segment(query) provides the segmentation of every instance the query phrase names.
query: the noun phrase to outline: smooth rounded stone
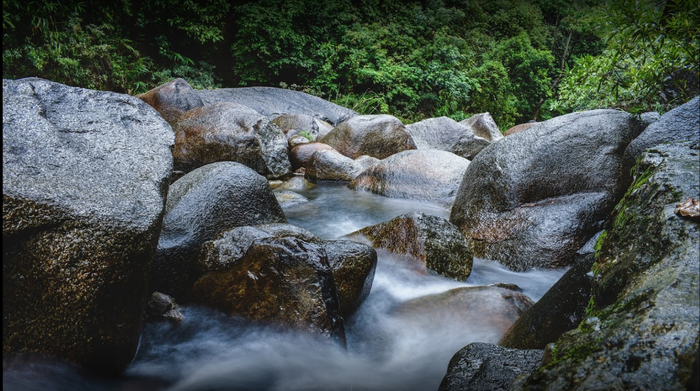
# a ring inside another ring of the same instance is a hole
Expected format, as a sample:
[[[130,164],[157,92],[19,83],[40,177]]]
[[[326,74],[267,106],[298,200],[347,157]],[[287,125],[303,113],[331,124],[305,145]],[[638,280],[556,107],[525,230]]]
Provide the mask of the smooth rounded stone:
[[[291,206],[309,202],[309,199],[300,194],[297,193],[291,190],[287,190],[283,189],[284,190],[279,190],[274,192],[274,194],[281,207],[285,208]]]
[[[521,124],[516,125],[510,128],[503,133],[503,136],[509,136],[527,129],[530,128],[538,123],[539,122],[533,121]]]
[[[385,222],[363,228],[350,234],[350,237],[360,235],[368,239],[374,248],[383,248],[400,255],[407,255],[416,260],[423,266],[443,276],[461,281],[465,281],[470,275],[473,262],[473,257],[466,241],[457,228],[447,220],[438,216],[428,215],[421,212],[415,212],[402,215]]]
[[[401,121],[390,115],[384,114],[380,115],[361,115],[355,116],[339,124],[323,138],[316,140],[329,145],[342,154],[352,159],[356,158],[362,155],[367,155],[382,159],[402,151],[416,149],[416,145]]]
[[[676,142],[693,141],[697,142],[700,141],[700,97],[696,97],[690,101],[664,114],[655,122],[652,118],[649,126],[637,137],[631,142],[625,151],[624,157],[626,162],[631,165],[641,153],[650,148],[660,144]]]
[[[333,149],[328,150],[321,150],[317,151],[312,155],[310,160],[306,167],[305,178],[314,181],[322,180],[343,181],[351,181],[361,173],[362,167],[356,164],[354,160]]]
[[[113,375],[122,372],[133,358],[139,341],[143,310],[149,293],[148,282],[172,166],[173,135],[169,125],[155,110],[140,99],[123,94],[77,88],[36,78],[3,81],[3,356],[21,352],[38,352],[77,363],[97,372]]]
[[[231,102],[247,106],[269,118],[273,118],[281,114],[304,114],[335,125],[359,114],[355,111],[303,92],[271,87],[244,87],[242,88],[225,88],[206,90],[197,90],[196,92],[206,104],[213,104],[219,102]]]
[[[497,141],[503,138],[503,136],[497,125],[490,114],[487,112],[485,113],[476,114],[466,119],[458,122],[463,125],[470,126],[475,136],[487,139],[488,141],[493,142]]]
[[[317,142],[311,142],[298,145],[292,148],[289,156],[293,170],[302,167],[306,167],[309,163],[313,154],[320,150],[334,150],[333,147],[323,143]]]
[[[377,262],[377,253],[373,248],[367,245],[347,240],[332,240],[321,242],[326,252],[336,285],[342,314],[345,319],[352,315],[369,294],[372,286]]]
[[[305,137],[301,135],[300,135],[294,131],[290,131],[288,134],[288,147],[290,151],[299,145],[306,144],[312,142]]]
[[[307,131],[312,140],[311,141],[315,140],[318,135],[319,126],[314,117],[304,114],[293,113],[289,114],[282,114],[272,119],[272,122],[278,126],[286,136],[291,130],[302,131]]]
[[[204,105],[203,101],[195,92],[188,82],[181,78],[176,79],[136,96],[154,108],[168,123],[172,124],[185,112]]]
[[[178,323],[184,320],[183,316],[177,309],[177,305],[175,301],[172,297],[159,292],[153,292],[147,302],[145,312],[145,320],[150,321],[166,320]]]
[[[443,293],[424,296],[404,302],[394,309],[393,315],[402,321],[408,326],[414,326],[433,333],[440,333],[449,332],[449,324],[457,325],[461,330],[468,329],[479,330],[481,340],[495,343],[503,334],[533,303],[531,299],[521,293],[506,288],[491,286],[477,286],[451,289]]]
[[[201,247],[196,263],[197,272],[200,276],[207,272],[227,269],[234,263],[244,256],[249,247],[257,240],[264,238],[271,238],[294,237],[309,242],[319,242],[322,240],[307,230],[287,223],[272,223],[270,224],[262,224],[254,226],[247,226],[237,227],[223,233],[216,239],[205,242]]]
[[[438,150],[415,150],[398,153],[385,159],[364,171],[350,182],[349,187],[352,189],[370,191],[374,193],[393,198],[402,198],[429,201],[449,208],[454,201],[461,181],[470,163],[469,161],[450,152]]]
[[[210,272],[201,277],[194,285],[194,295],[198,302],[221,310],[230,315],[236,315],[251,319],[283,324],[296,329],[305,330],[337,341],[345,345],[344,325],[333,275],[325,251],[320,245],[303,241],[296,238],[261,238],[252,244],[244,256],[225,270]]]
[[[307,180],[301,176],[294,176],[281,184],[278,188],[280,190],[290,190],[294,191],[296,190],[300,191],[307,190],[316,186],[317,185]]]
[[[278,187],[284,183],[284,181],[280,180],[268,180],[268,183],[271,189],[274,189]]]
[[[451,152],[458,156],[470,160],[484,148],[490,144],[490,141],[485,138],[475,136],[471,127],[463,125],[447,117],[440,117],[427,119],[422,121],[407,125],[406,130],[411,136],[419,150],[429,150],[433,149]]]
[[[233,161],[241,163],[270,178],[277,178],[289,173],[291,168],[287,152],[287,139],[277,126],[261,115],[248,107],[232,103],[219,103],[193,109],[181,115],[173,125],[176,137],[173,153],[176,168],[185,171],[189,171],[207,164],[220,161]]]
[[[447,372],[440,385],[438,391],[461,391],[465,390],[478,391],[508,390],[516,377],[527,375],[533,372],[539,367],[545,350],[537,349],[530,349],[526,350],[507,348],[492,344],[478,342],[469,344],[457,352],[449,362]]]
[[[534,268],[558,268],[571,265],[579,248],[594,234],[602,229],[602,223],[627,188],[629,168],[623,164],[622,153],[630,141],[642,131],[642,124],[635,116],[617,110],[594,110],[565,115],[548,120],[493,144],[483,151],[471,162],[464,175],[451,211],[450,221],[458,227],[469,243],[475,257],[492,259],[515,271],[522,271]]]
[[[679,144],[659,145],[642,154],[633,170],[634,180],[627,193],[612,212],[605,231],[597,242],[596,264],[593,268],[593,297],[589,304],[586,319],[575,329],[563,334],[555,344],[548,345],[546,367],[536,372],[518,386],[518,390],[541,390],[545,384],[547,390],[571,390],[582,384],[592,390],[624,389],[675,390],[697,389],[700,314],[700,224],[673,213],[679,200],[700,196],[700,184],[697,179],[700,171],[700,151],[694,141]]]
[[[374,166],[375,166],[381,162],[381,160],[371,156],[367,155],[362,155],[355,159],[354,160],[355,164],[357,168],[357,172],[360,173]]]
[[[318,134],[316,138],[317,139],[319,139],[326,136],[332,130],[334,126],[328,122],[315,118],[314,120],[316,123],[318,127]]]
[[[193,267],[202,244],[235,227],[268,223],[287,223],[284,213],[268,184],[266,179],[249,168],[239,163],[231,162],[219,162],[204,166],[190,172],[171,185],[168,195],[162,231],[158,244],[150,289],[171,295],[181,302],[186,301],[193,282],[198,276]]]

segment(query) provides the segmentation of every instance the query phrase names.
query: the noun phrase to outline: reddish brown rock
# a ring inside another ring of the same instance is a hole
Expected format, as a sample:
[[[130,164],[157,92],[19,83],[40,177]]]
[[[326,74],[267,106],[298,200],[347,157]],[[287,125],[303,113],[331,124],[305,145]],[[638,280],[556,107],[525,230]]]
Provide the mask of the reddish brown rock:
[[[333,150],[333,147],[323,143],[317,142],[306,143],[297,145],[291,150],[290,155],[290,159],[293,170],[301,167],[306,167],[310,161],[312,156],[316,151],[323,150]]]
[[[202,99],[197,95],[192,87],[183,78],[178,78],[155,88],[142,94],[136,95],[136,97],[142,100],[154,108],[170,124],[174,123],[180,115],[187,111],[204,105]]]

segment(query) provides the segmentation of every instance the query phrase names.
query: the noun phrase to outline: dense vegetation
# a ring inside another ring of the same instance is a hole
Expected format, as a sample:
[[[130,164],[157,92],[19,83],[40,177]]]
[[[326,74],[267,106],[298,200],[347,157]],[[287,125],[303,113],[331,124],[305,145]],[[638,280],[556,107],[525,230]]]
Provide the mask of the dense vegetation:
[[[265,85],[303,90],[366,114],[390,113],[407,122],[443,115],[459,120],[479,112],[489,111],[502,129],[531,119],[542,120],[575,110],[614,106],[631,111],[665,111],[698,94],[700,15],[696,0],[423,0],[410,2],[377,0],[268,0],[258,1],[186,0],[115,1],[111,4],[90,0],[8,1],[3,1],[3,78],[38,76],[70,85],[138,94],[176,77],[183,77],[195,88]]]

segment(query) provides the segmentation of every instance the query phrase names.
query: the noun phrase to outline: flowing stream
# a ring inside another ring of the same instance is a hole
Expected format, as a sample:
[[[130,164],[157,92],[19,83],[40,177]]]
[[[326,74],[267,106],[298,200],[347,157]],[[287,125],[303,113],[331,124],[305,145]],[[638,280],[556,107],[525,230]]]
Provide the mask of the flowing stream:
[[[326,391],[335,390],[350,391],[437,390],[453,353],[472,342],[497,342],[501,335],[492,328],[477,327],[448,317],[418,324],[392,315],[391,309],[408,300],[457,288],[502,282],[517,284],[524,294],[537,301],[566,270],[538,270],[516,273],[488,260],[475,259],[471,275],[465,283],[432,274],[422,274],[404,265],[399,258],[378,249],[378,264],[371,292],[356,313],[346,320],[347,350],[335,345],[331,342],[271,325],[257,324],[203,307],[185,306],[179,308],[186,319],[180,324],[154,323],[146,324],[137,356],[121,379],[103,379],[94,377],[68,366],[47,360],[4,361],[3,386],[12,390],[100,390],[131,391],[161,390],[176,391]],[[289,223],[305,228],[324,239],[335,239],[364,227],[388,220],[401,214],[418,211],[448,218],[449,211],[434,204],[389,198],[348,189],[344,184],[323,183],[302,193],[311,201],[284,208]],[[475,320],[486,315],[474,313]]]

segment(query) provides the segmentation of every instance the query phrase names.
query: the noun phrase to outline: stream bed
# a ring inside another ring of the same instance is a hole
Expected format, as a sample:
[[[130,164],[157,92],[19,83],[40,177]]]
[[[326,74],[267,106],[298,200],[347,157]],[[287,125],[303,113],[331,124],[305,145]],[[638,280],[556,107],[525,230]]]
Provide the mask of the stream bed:
[[[404,265],[399,257],[378,249],[378,263],[371,292],[355,314],[346,320],[347,350],[329,341],[306,334],[222,314],[215,310],[197,306],[179,307],[185,319],[181,324],[161,323],[146,323],[137,355],[123,376],[117,379],[97,378],[67,365],[43,359],[3,360],[3,386],[10,390],[191,391],[392,391],[397,390],[436,391],[454,353],[471,342],[496,343],[501,336],[499,331],[462,322],[463,317],[432,319],[428,322],[414,323],[394,315],[392,309],[409,300],[455,288],[501,283],[517,284],[524,294],[536,301],[565,273],[566,269],[513,272],[492,261],[475,258],[471,274],[466,282],[454,281],[438,275],[420,273]],[[313,188],[299,192],[311,201],[284,208],[289,223],[305,228],[323,239],[337,239],[358,229],[385,221],[404,213],[419,212],[449,218],[449,211],[431,203],[394,199],[349,189],[345,184],[321,182]],[[469,315],[477,319],[486,315],[475,313]]]

